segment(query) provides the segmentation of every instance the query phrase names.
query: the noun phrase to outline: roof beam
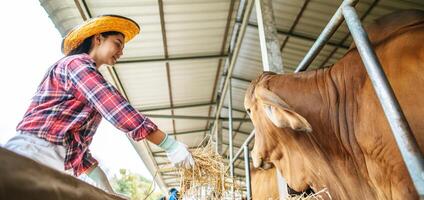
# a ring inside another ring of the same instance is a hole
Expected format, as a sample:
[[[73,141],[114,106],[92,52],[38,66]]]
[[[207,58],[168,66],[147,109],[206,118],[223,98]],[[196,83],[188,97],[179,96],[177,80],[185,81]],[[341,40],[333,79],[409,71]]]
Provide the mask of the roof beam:
[[[242,113],[246,113],[246,111],[245,110],[235,109],[237,108],[232,108],[233,111],[236,111]],[[229,109],[228,106],[223,106],[224,109],[228,110]]]
[[[125,63],[142,63],[161,62],[182,61],[202,60],[207,59],[224,59],[228,57],[227,55],[223,55],[220,54],[216,55],[207,55],[195,56],[177,57],[170,57],[151,59],[140,59],[124,60],[118,61],[118,64]]]
[[[214,105],[216,104],[212,102],[212,103],[208,101],[208,102],[199,103],[193,104],[184,105],[169,107],[170,106],[164,107],[148,108],[142,109],[138,109],[139,112],[147,112],[154,111],[167,110],[174,109],[191,108],[195,107],[210,106]]]
[[[184,131],[182,132],[171,133],[168,135],[175,135],[173,134],[178,135],[182,135],[195,133],[199,133],[208,131],[211,129],[199,129],[197,130]]]
[[[177,119],[182,119],[199,120],[214,120],[215,118],[216,117],[198,116],[180,115],[170,115],[152,114],[143,114],[146,116],[152,118],[160,118]],[[236,121],[241,121],[250,122],[250,119],[240,118],[234,118],[231,120]],[[218,119],[227,121],[229,119],[227,118],[220,118]]]
[[[290,33],[286,31],[279,29],[276,31],[280,34],[291,37],[300,39],[307,40],[313,42],[315,42],[317,38],[314,38],[309,36],[303,35],[296,33]],[[350,47],[342,44],[339,44],[331,42],[327,42],[326,44],[332,46],[344,49],[348,49]],[[257,28],[258,26],[259,25],[249,22],[248,26],[250,27]],[[241,22],[237,22],[235,23],[239,23]]]
[[[235,132],[245,135],[249,136],[251,134],[240,130],[233,130],[233,132]],[[229,130],[229,128],[227,127],[223,127],[224,130]]]
[[[87,13],[88,17],[88,18],[92,18],[92,15],[89,9],[88,8],[87,4],[85,0],[82,0],[82,2]]]

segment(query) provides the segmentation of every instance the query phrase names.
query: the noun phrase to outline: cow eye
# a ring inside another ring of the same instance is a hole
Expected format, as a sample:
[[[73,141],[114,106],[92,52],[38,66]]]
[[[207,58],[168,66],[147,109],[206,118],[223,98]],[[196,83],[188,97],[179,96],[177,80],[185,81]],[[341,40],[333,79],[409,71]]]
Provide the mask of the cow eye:
[[[246,110],[249,115],[251,114],[251,110],[249,109]]]

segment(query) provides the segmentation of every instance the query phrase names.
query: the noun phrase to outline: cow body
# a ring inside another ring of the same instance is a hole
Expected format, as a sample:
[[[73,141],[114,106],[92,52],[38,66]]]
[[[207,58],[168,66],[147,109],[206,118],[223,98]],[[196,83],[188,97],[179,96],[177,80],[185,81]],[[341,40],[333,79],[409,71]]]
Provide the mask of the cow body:
[[[252,82],[246,93],[245,104],[256,130],[255,144],[252,154],[255,167],[264,161],[272,162],[286,179],[290,187],[299,192],[309,187],[317,191],[327,188],[332,199],[419,199],[394,139],[389,125],[356,49],[352,47],[343,58],[331,67],[295,74],[282,74],[264,73]],[[424,44],[424,13],[420,11],[398,13],[382,19],[371,30],[370,35],[374,48],[407,119],[422,153],[424,145]],[[391,18],[399,19],[397,23],[389,23]]]

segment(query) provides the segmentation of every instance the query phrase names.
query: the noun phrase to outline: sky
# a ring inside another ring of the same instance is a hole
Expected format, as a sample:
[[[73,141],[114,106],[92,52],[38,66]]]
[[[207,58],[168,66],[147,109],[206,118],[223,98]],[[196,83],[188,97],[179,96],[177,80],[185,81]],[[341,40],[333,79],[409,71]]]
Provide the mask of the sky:
[[[29,105],[31,99],[48,68],[63,56],[60,49],[62,39],[58,30],[57,30],[38,0],[33,0],[29,1],[5,1],[0,8],[0,15],[2,27],[0,33],[1,42],[0,51],[1,64],[0,83],[0,90],[2,94],[0,98],[0,145],[4,145],[8,140],[16,134],[16,126],[20,121]],[[151,180],[152,177],[124,133],[112,126],[107,120],[103,119],[97,131],[90,148],[94,157],[99,161],[101,167],[105,169],[109,175],[116,174],[121,167],[142,175]]]

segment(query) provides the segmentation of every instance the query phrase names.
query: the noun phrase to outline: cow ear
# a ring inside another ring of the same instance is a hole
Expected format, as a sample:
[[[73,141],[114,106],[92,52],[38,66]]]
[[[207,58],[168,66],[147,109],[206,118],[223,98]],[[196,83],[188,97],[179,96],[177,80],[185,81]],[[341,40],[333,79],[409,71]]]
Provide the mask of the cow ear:
[[[255,95],[256,97],[262,105],[267,117],[272,121],[274,125],[280,128],[290,128],[296,131],[312,132],[311,126],[307,120],[303,117],[297,113],[283,100],[279,96],[265,88],[261,87],[257,87],[255,91]]]

